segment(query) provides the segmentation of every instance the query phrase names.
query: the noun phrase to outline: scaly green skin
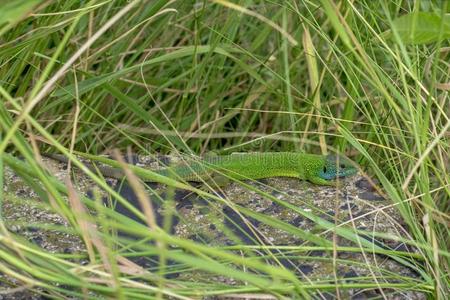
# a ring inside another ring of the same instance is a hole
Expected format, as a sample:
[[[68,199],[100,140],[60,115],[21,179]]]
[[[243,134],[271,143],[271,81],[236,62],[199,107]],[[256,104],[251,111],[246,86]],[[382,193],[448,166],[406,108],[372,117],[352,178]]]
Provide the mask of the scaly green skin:
[[[221,186],[225,185],[232,179],[240,180],[251,179],[257,179],[273,177],[293,177],[321,185],[335,185],[334,181],[336,178],[348,176],[356,173],[357,169],[345,158],[330,155],[326,156],[291,152],[274,152],[272,153],[239,153],[223,156],[212,156],[183,165],[171,167],[155,171],[158,175],[168,176],[179,180],[203,182],[211,181]],[[125,176],[122,169],[102,166],[97,167],[91,163],[84,166],[94,171],[99,171],[103,176],[121,179]],[[46,156],[62,162],[68,162],[67,157],[55,154],[42,154]]]
[[[203,181],[211,179],[216,180],[217,176],[239,180],[252,179],[258,179],[272,177],[293,177],[321,185],[334,185],[334,179],[355,174],[357,170],[347,159],[340,157],[287,152],[276,152],[272,153],[239,153],[223,156],[214,156],[205,158],[197,162],[193,162],[188,165],[171,167],[157,171],[160,175],[171,176],[175,179],[182,179],[188,181]],[[339,167],[336,165],[339,161]]]

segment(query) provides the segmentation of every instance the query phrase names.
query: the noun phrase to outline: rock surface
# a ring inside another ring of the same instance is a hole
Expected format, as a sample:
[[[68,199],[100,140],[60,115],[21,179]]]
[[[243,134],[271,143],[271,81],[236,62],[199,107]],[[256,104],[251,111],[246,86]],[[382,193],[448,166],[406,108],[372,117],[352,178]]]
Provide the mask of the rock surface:
[[[359,243],[341,237],[331,230],[325,230],[312,220],[312,216],[319,216],[322,220],[349,230],[361,230],[365,232],[361,237],[385,249],[400,249],[404,251],[415,251],[394,239],[385,240],[373,237],[372,232],[381,232],[393,237],[401,237],[407,234],[399,214],[389,201],[380,196],[365,178],[358,175],[344,180],[340,188],[317,186],[305,181],[286,178],[272,178],[248,183],[254,189],[248,189],[237,183],[231,183],[218,193],[229,201],[230,205],[213,201],[208,201],[185,191],[176,191],[175,196],[176,212],[173,217],[171,232],[178,236],[212,246],[246,245],[256,253],[260,251],[261,256],[266,255],[266,262],[292,270],[301,279],[307,281],[345,280],[349,282],[365,278],[369,281],[381,278],[380,271],[387,275],[383,283],[394,282],[388,274],[400,274],[405,277],[418,278],[415,272],[387,256],[367,252],[340,251],[334,255],[332,249],[325,251],[312,248],[307,252],[292,251],[292,246],[309,245],[308,239],[319,237],[332,241],[340,247],[356,247]],[[56,230],[46,230],[28,225],[33,224],[55,224],[68,226],[66,220],[44,206],[36,193],[24,184],[21,179],[10,170],[6,169],[5,201],[3,205],[3,219],[9,230],[22,236],[51,253],[80,253],[85,249],[82,241],[76,236]],[[395,299],[425,299],[425,294],[411,291],[400,293],[394,289],[375,289],[355,289],[339,290],[340,297],[355,299],[380,298]],[[234,283],[233,279],[216,276],[199,271],[175,274],[178,280],[195,281],[213,280],[230,284]],[[3,292],[0,299],[23,299],[25,291],[14,291],[18,284],[15,280],[2,275],[0,287]],[[242,215],[236,208],[239,206],[290,225],[293,231],[288,232],[267,224],[260,219]],[[108,180],[133,206],[140,207],[133,191],[128,185],[118,184],[118,180]],[[94,182],[76,169],[74,180],[79,191],[88,195]],[[67,175],[66,165],[46,158],[45,163],[60,180]],[[140,165],[152,168],[159,167],[156,160],[147,157],[139,159]],[[157,220],[161,224],[164,217],[163,206],[154,201]],[[318,299],[335,299],[337,290],[317,294]],[[152,267],[152,262],[144,257],[135,259],[136,263],[144,267]],[[277,246],[276,250],[255,250],[260,244]],[[165,187],[153,184],[157,191],[164,197]],[[125,208],[118,206],[116,210],[126,215],[131,215]],[[38,294],[28,292],[26,298],[40,299]],[[12,293],[4,293],[8,289],[12,289]],[[171,160],[164,156],[165,163]],[[231,299],[240,299],[237,295]]]

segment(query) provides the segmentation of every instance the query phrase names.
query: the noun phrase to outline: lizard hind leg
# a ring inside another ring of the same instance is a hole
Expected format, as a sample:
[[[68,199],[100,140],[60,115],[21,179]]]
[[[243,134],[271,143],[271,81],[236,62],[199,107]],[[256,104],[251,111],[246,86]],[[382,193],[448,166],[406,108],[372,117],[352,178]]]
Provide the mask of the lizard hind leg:
[[[211,192],[212,188],[215,192],[218,188],[220,191],[220,188],[225,186],[231,183],[230,179],[224,175],[215,173],[214,173],[204,178],[204,179],[200,187],[198,188],[204,191]]]
[[[315,184],[320,185],[335,186],[335,183],[329,180],[324,179],[319,177],[310,177],[312,178],[308,178],[308,181]]]
[[[218,174],[211,174],[206,177],[193,181],[190,182],[191,185],[197,189],[207,193],[220,195],[224,196],[223,195],[221,188],[229,184],[230,182],[229,178],[225,176]],[[187,195],[188,196],[196,192],[192,192]]]

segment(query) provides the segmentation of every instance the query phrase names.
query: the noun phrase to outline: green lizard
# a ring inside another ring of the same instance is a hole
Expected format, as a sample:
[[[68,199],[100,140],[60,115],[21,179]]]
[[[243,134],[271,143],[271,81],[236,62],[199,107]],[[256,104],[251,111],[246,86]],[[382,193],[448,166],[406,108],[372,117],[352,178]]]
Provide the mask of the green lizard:
[[[164,169],[153,171],[160,175],[172,177],[174,179],[197,182],[212,181],[222,186],[228,183],[230,179],[242,180],[249,179],[259,179],[273,177],[292,177],[309,181],[315,184],[324,185],[335,185],[335,179],[352,175],[357,172],[357,168],[352,165],[346,158],[332,155],[327,156],[301,153],[287,152],[270,152],[268,153],[238,153],[222,156],[211,156],[182,165],[171,166]],[[103,176],[121,179],[125,175],[121,169],[110,167],[96,167],[93,165],[85,165],[90,169],[100,171]],[[67,158],[60,155],[44,155],[60,161],[67,162]]]

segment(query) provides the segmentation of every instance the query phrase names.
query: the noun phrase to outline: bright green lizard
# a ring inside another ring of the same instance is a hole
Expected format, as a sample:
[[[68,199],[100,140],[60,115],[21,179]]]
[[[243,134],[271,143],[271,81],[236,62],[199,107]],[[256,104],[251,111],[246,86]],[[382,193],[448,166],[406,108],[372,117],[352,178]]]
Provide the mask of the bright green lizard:
[[[309,181],[315,184],[324,185],[335,185],[335,179],[352,175],[356,173],[357,169],[348,159],[332,155],[327,156],[301,153],[287,152],[271,152],[266,153],[238,153],[222,156],[211,156],[182,165],[171,166],[160,170],[154,170],[157,174],[171,177],[174,179],[197,182],[212,181],[221,186],[225,185],[232,179],[240,180],[251,179],[259,179],[273,177],[292,177]],[[86,165],[89,169],[98,170],[103,176],[121,179],[125,176],[121,169],[109,167],[101,167],[97,168],[92,165]],[[67,158],[59,155],[49,155],[45,155],[60,161],[67,162]]]

